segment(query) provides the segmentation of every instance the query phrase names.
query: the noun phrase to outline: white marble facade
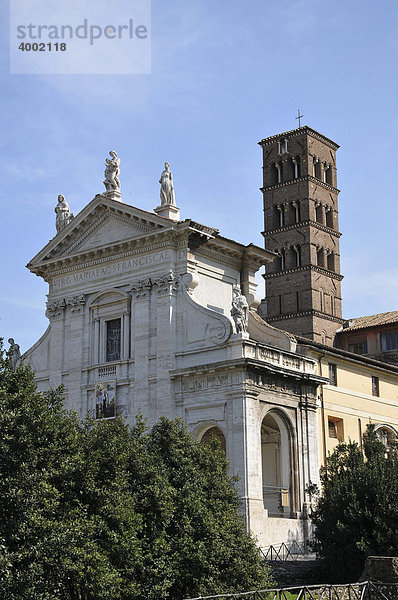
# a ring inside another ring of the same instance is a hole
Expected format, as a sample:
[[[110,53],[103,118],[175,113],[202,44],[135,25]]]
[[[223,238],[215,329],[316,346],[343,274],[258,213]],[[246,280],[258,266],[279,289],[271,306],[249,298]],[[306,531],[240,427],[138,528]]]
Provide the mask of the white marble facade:
[[[161,416],[181,418],[199,441],[212,430],[225,444],[232,473],[240,473],[239,489],[246,521],[262,546],[306,537],[307,530],[305,486],[318,480],[319,469],[316,412],[317,387],[323,380],[317,376],[314,361],[297,353],[295,338],[266,324],[257,314],[255,272],[274,257],[272,253],[251,244],[246,246],[222,237],[216,230],[190,220],[178,221],[130,206],[104,193],[97,196],[32,259],[28,266],[31,271],[44,278],[49,284],[47,311],[49,326],[42,338],[23,356],[34,368],[39,389],[44,390],[64,384],[66,407],[75,409],[83,418],[88,411],[96,415],[96,385],[108,382],[116,388],[116,412],[133,424],[136,413],[141,412],[150,426]],[[246,331],[237,333],[231,313],[234,286],[239,286],[250,309]]]

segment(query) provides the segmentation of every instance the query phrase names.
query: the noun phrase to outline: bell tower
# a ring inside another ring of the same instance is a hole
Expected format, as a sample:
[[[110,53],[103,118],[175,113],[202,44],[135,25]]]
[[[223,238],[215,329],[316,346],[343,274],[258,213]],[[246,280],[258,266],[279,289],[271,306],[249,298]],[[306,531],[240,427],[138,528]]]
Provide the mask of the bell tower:
[[[266,249],[276,252],[278,257],[266,267],[265,279],[266,285],[266,307],[262,306],[262,313],[269,323],[294,334],[303,336],[318,342],[333,345],[335,331],[342,325],[341,284],[339,242],[340,234],[338,230],[338,195],[336,171],[336,152],[339,147],[336,143],[306,125],[291,131],[265,138],[259,142],[263,150],[263,180],[264,236]]]

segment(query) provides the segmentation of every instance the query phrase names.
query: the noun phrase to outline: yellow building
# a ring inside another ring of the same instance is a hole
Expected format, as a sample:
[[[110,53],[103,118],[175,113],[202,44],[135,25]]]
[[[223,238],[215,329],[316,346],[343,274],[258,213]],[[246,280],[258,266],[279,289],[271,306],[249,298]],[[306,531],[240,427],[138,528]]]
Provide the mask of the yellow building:
[[[361,446],[363,436],[369,423],[374,423],[379,437],[388,447],[398,435],[398,367],[393,365],[343,350],[329,347],[300,337],[301,347],[307,356],[317,360],[318,375],[329,378],[329,383],[320,387],[318,393],[319,405],[318,409],[320,462],[324,464],[326,456],[334,449],[339,441],[357,441]]]

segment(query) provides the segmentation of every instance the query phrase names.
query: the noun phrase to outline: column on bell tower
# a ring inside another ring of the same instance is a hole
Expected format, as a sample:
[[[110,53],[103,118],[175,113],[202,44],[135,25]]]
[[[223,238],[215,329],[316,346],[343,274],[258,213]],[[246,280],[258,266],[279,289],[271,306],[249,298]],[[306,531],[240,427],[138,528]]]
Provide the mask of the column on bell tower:
[[[266,312],[265,317],[270,324],[295,334],[332,346],[335,332],[342,324],[341,297],[341,285],[338,220],[338,195],[336,171],[336,152],[339,146],[335,142],[306,126],[266,138],[259,142],[263,149],[263,177],[264,237],[266,249],[276,252],[280,256],[266,267],[265,279],[266,285]]]

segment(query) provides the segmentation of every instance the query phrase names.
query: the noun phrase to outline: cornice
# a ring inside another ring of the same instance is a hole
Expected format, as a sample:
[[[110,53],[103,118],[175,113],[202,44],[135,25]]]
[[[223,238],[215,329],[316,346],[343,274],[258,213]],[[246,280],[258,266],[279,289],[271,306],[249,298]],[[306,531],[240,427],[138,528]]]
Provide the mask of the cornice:
[[[298,317],[309,316],[315,316],[332,321],[338,323],[343,323],[343,319],[330,314],[312,309],[307,311],[301,311],[289,313],[284,314],[273,317],[267,317],[267,322],[271,323],[273,322],[293,319]]]
[[[239,269],[240,265],[240,260],[239,256],[234,256],[231,254],[227,254],[223,255],[219,252],[212,252],[211,250],[207,250],[202,246],[195,254],[195,258],[200,260],[200,257],[204,256],[211,259],[229,266],[232,266]]]
[[[304,126],[299,128],[270,136],[259,141],[258,144],[264,147],[273,143],[279,139],[283,137],[293,138],[301,135],[304,133],[306,133],[314,138],[319,140],[325,143],[331,147],[336,151],[340,146],[334,141],[313,129],[308,126]]]
[[[345,350],[322,344],[301,336],[297,336],[297,340],[300,346],[307,346],[311,351],[329,355],[329,356],[338,357],[349,362],[365,365],[388,373],[398,375],[398,366],[371,358],[367,356],[355,354]]]
[[[77,262],[77,257],[64,257],[49,264],[45,264],[30,270],[43,277],[49,274],[55,276],[79,270],[94,267],[109,262],[122,260],[140,254],[147,252],[152,252],[157,250],[168,249],[171,245],[169,241],[165,241],[150,245],[140,247],[136,249],[105,256],[100,259],[100,253],[95,251],[92,252],[93,258],[84,262]],[[51,268],[61,264],[66,263],[69,265],[62,268]]]
[[[286,232],[295,229],[299,229],[303,227],[311,226],[330,234],[336,236],[334,237],[341,238],[342,233],[331,228],[327,226],[312,220],[307,220],[287,226],[282,227],[267,231],[260,232],[266,238],[267,235],[274,235],[278,233]]]
[[[266,280],[271,278],[278,277],[297,272],[304,271],[312,270],[318,272],[338,281],[342,281],[344,276],[320,267],[313,265],[303,266],[276,272],[276,273],[263,274],[263,278]]]
[[[319,179],[310,175],[306,175],[301,177],[270,186],[263,187],[259,188],[262,193],[268,192],[269,191],[283,188],[288,186],[295,185],[302,182],[312,182],[318,184],[324,188],[335,193],[337,196],[340,192],[339,189],[334,187],[329,184],[323,182]]]
[[[273,363],[246,357],[225,361],[221,361],[217,363],[209,363],[180,369],[170,370],[169,372],[171,380],[182,378],[203,375],[207,375],[222,371],[227,373],[236,370],[244,370],[253,369],[261,372],[274,374],[275,373],[297,380],[301,380],[312,381],[318,383],[326,383],[328,379],[313,373],[308,373],[301,371],[292,370],[287,367],[280,366]]]

